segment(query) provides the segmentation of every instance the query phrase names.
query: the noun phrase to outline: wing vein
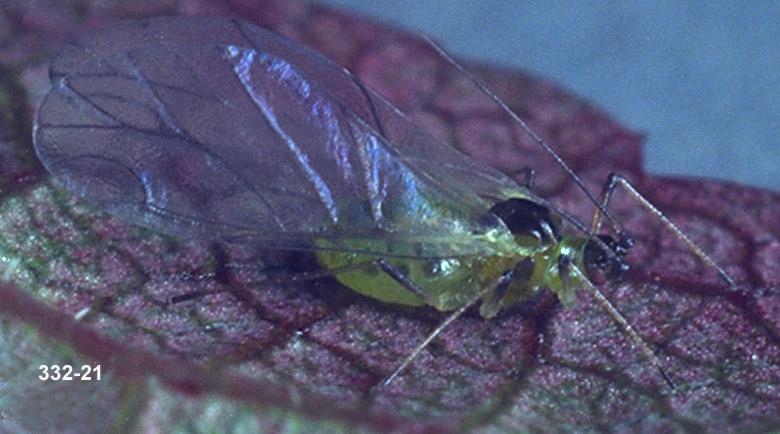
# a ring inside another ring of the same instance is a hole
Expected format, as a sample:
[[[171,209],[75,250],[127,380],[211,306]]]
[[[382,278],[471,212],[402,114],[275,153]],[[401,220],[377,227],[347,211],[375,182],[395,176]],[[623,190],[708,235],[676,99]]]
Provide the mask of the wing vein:
[[[228,163],[219,155],[215,153],[199,142],[187,132],[179,127],[176,121],[168,112],[167,106],[163,102],[149,80],[140,72],[132,59],[128,54],[127,58],[131,66],[131,73],[139,84],[146,90],[156,105],[161,119],[170,129],[186,142],[201,149],[208,155],[228,167],[230,167]],[[259,191],[240,175],[231,174],[231,177],[244,185],[247,190],[252,191],[266,206],[269,210],[278,226],[284,231],[285,226],[278,215],[264,195]],[[171,50],[181,61],[186,59],[175,51]],[[192,71],[197,71],[197,68],[191,68]]]
[[[277,119],[265,98],[259,93],[252,83],[249,74],[258,52],[254,50],[244,50],[240,55],[240,59],[234,67],[234,71],[253,103],[280,139],[284,142],[288,149],[294,156],[315,189],[333,224],[338,223],[338,213],[333,196],[327,184],[310,163],[307,155],[286,132]]]

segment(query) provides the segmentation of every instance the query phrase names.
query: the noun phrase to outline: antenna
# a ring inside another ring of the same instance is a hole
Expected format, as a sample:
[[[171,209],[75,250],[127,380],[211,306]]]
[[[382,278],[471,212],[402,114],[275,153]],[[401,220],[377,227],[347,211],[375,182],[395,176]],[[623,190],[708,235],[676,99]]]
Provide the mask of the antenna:
[[[601,204],[584,184],[582,180],[568,165],[552,147],[551,147],[533,130],[486,85],[479,79],[468,72],[459,64],[442,48],[438,44],[425,34],[419,35],[440,55],[451,65],[457,69],[462,75],[468,79],[490,98],[506,113],[528,133],[534,141],[546,151],[563,169],[574,181],[586,195],[602,215],[604,215],[614,229],[618,234],[622,234],[623,230],[621,226]]]

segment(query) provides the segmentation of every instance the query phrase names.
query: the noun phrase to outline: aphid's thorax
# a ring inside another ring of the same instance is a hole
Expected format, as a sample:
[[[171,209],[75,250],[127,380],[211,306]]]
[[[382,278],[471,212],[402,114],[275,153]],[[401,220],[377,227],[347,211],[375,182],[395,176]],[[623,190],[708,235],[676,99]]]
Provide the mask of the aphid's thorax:
[[[488,319],[502,309],[527,300],[546,288],[554,292],[565,306],[570,306],[574,303],[576,290],[582,286],[584,277],[591,279],[598,273],[608,280],[616,280],[629,269],[625,256],[634,243],[627,235],[615,239],[607,235],[599,235],[596,239],[562,236],[559,231],[560,217],[546,207],[530,200],[514,198],[496,204],[490,211],[501,219],[515,236],[519,250],[517,256],[520,260],[514,268],[511,282],[504,288],[500,288],[492,293],[483,302],[480,313]],[[579,274],[573,267],[584,271],[585,275]]]
[[[494,317],[500,310],[528,300],[546,288],[556,293],[565,305],[571,304],[574,299],[574,290],[580,282],[577,274],[561,266],[563,257],[579,265],[583,256],[584,240],[570,237],[562,237],[559,230],[561,218],[544,206],[529,199],[514,198],[495,204],[490,211],[501,219],[515,237],[518,249],[512,271],[512,279],[509,284],[486,296],[480,309],[481,315],[486,318]]]
[[[533,256],[534,266],[532,274],[525,284],[526,292],[535,295],[544,289],[548,289],[556,294],[564,306],[570,306],[574,303],[576,290],[582,284],[580,276],[571,269],[563,265],[567,260],[581,268],[582,254],[586,242],[584,239],[564,236],[555,243],[548,244],[542,248]],[[508,301],[516,303],[523,299]]]

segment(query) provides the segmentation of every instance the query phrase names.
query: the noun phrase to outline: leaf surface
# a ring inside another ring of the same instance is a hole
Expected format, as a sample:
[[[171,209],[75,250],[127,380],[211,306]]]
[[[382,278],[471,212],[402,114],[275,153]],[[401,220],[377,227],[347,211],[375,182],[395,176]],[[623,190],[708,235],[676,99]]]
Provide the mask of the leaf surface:
[[[263,279],[260,269],[271,268],[285,273],[316,268],[310,256],[168,238],[118,221],[74,199],[52,182],[32,155],[30,137],[32,109],[48,87],[45,62],[85,26],[111,25],[117,19],[162,14],[237,15],[283,33],[346,66],[430,132],[477,159],[510,175],[526,165],[536,170],[538,192],[587,222],[593,210],[586,197],[523,131],[414,35],[326,8],[290,2],[198,1],[172,3],[124,2],[121,7],[97,8],[91,3],[10,3],[0,14],[11,25],[0,48],[0,136],[2,263],[6,283],[0,289],[2,353],[15,355],[0,362],[2,376],[9,379],[0,402],[6,427],[55,432],[56,418],[43,411],[45,405],[77,422],[70,405],[74,397],[97,392],[102,398],[91,407],[97,416],[87,427],[72,424],[74,433],[120,426],[167,431],[183,423],[203,429],[294,429],[299,420],[315,420],[318,428],[441,432],[469,426],[491,431],[764,431],[779,426],[780,392],[780,292],[780,198],[776,193],[721,182],[654,177],[641,171],[641,137],[614,122],[598,110],[543,79],[500,68],[465,64],[484,80],[573,166],[595,192],[610,171],[624,174],[737,280],[737,290],[730,290],[650,215],[624,194],[615,193],[614,213],[638,241],[629,258],[633,267],[622,283],[603,291],[650,343],[680,388],[674,395],[610,319],[584,292],[569,310],[548,294],[487,321],[471,311],[447,328],[395,383],[372,398],[366,396],[444,316],[430,309],[387,305],[360,296],[330,279],[281,286]],[[82,383],[40,383],[35,374],[38,363],[101,363],[107,378],[100,392],[88,391]],[[185,303],[169,305],[170,297],[197,291],[213,293]],[[86,308],[93,309],[78,323],[71,318]],[[46,415],[32,425],[32,414]]]

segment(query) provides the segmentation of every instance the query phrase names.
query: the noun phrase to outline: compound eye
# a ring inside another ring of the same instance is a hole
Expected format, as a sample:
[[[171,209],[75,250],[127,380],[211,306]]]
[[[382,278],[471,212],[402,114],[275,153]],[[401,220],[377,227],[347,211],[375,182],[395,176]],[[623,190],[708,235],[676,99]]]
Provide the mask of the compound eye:
[[[548,208],[542,205],[526,199],[514,198],[501,202],[497,203],[490,209],[490,213],[500,218],[511,232],[516,235],[530,235],[544,242],[555,240],[559,239],[559,232],[558,223]]]

